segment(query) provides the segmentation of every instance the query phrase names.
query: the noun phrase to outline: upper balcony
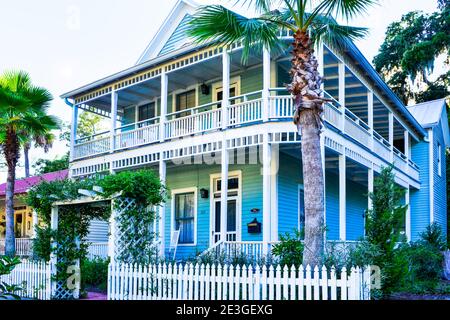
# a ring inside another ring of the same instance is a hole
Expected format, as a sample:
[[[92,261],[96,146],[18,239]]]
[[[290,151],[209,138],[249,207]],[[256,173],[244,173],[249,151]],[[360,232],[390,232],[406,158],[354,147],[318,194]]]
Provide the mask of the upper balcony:
[[[75,99],[77,106],[85,110],[104,115],[110,119],[111,130],[88,137],[73,138],[71,147],[71,162],[163,142],[186,137],[271,122],[293,121],[293,100],[284,87],[289,80],[289,57],[287,53],[273,58],[266,52],[261,58],[254,54],[244,66],[240,61],[240,51],[223,52],[217,51],[197,53],[171,62],[170,66],[135,75],[133,79],[120,81],[116,85],[102,89]],[[358,144],[387,162],[392,163],[414,179],[418,180],[418,167],[410,160],[411,144],[415,143],[414,132],[406,127],[405,121],[388,107],[383,96],[377,94],[357,72],[343,62],[330,50],[324,46],[318,55],[324,77],[324,94],[333,101],[324,105],[325,126]],[[73,137],[76,137],[76,114],[74,114]],[[228,96],[224,95],[224,86],[229,88]]]

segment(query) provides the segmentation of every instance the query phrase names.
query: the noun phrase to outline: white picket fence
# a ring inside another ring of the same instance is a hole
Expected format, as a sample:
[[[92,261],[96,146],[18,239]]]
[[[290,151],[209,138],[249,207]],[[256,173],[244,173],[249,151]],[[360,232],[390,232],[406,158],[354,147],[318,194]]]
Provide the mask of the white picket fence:
[[[20,264],[16,266],[10,274],[6,275],[0,276],[0,282],[3,282],[9,285],[16,285],[23,289],[13,293],[21,297],[26,298],[44,300],[50,300],[51,294],[51,267],[49,263],[39,261],[23,260]]]
[[[312,270],[309,266],[291,267],[264,267],[218,265],[190,264],[161,264],[148,266],[110,263],[108,273],[108,300],[115,300],[366,300],[370,299],[369,268],[363,271],[360,267],[352,268],[349,273],[344,267],[339,273],[333,268],[329,271],[324,267],[320,269],[316,267]]]
[[[32,249],[33,239],[29,238],[16,238],[15,241],[16,255],[21,256],[31,256],[32,254]],[[5,241],[4,239],[0,239],[0,255],[5,254]]]
[[[108,243],[106,242],[104,243],[91,243],[88,248],[88,253],[87,258],[91,260],[96,258],[100,258],[105,259],[108,257]]]

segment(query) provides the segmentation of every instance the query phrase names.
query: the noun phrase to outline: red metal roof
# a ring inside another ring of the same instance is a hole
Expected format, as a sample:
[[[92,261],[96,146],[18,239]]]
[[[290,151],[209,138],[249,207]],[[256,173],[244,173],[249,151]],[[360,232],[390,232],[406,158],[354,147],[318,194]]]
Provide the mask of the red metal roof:
[[[35,176],[18,180],[15,181],[15,194],[21,194],[26,193],[29,188],[40,183],[42,181],[50,181],[61,180],[67,178],[68,174],[68,170],[62,170],[57,172],[47,173],[39,176]],[[0,196],[5,196],[6,188],[6,183],[0,185]]]

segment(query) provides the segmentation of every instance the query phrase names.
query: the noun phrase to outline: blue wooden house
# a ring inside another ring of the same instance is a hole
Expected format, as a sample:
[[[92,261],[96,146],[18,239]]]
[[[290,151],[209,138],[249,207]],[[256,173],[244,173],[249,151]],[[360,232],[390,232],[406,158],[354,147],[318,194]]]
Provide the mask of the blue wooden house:
[[[212,44],[196,45],[185,33],[197,5],[191,1],[180,0],[134,66],[62,95],[73,106],[70,171],[70,177],[82,177],[105,171],[115,172],[145,168],[154,169],[170,189],[171,198],[161,209],[155,229],[160,238],[162,252],[169,252],[172,236],[179,230],[177,256],[188,256],[215,247],[233,245],[255,252],[266,252],[281,234],[301,228],[304,221],[304,205],[301,154],[301,137],[292,121],[293,109],[292,100],[285,87],[289,80],[290,57],[288,52],[276,54],[266,51],[252,54],[245,65],[241,60],[242,51],[239,45],[226,49]],[[406,191],[404,202],[409,205],[404,225],[405,236],[412,241],[431,223],[437,221],[446,231],[446,185],[445,152],[450,143],[446,106],[443,100],[407,107],[399,99],[387,86],[354,44],[349,43],[345,52],[335,52],[324,43],[315,48],[324,80],[323,90],[334,102],[325,105],[324,126],[321,143],[325,176],[326,209],[325,218],[327,239],[331,241],[354,241],[364,236],[364,212],[371,205],[367,195],[374,187],[374,179],[383,167],[393,163],[396,183]],[[90,137],[77,137],[78,110],[99,114],[110,120],[110,130]],[[290,32],[280,29],[280,39],[291,42]]]

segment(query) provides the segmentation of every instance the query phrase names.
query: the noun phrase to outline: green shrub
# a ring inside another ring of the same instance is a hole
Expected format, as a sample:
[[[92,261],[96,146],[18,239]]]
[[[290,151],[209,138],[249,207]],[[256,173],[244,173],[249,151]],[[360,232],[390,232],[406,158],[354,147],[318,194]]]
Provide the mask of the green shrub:
[[[17,285],[13,284],[8,284],[4,282],[0,282],[0,300],[11,298],[18,300],[21,298],[16,294],[23,289]],[[7,275],[11,273],[17,265],[21,263],[20,259],[17,257],[0,256],[0,276]]]
[[[80,267],[81,271],[81,290],[84,291],[89,288],[94,288],[104,293],[107,289],[108,272],[109,258],[107,259],[96,258],[92,260],[86,259],[82,260]]]
[[[280,235],[280,242],[272,247],[272,255],[278,258],[279,262],[282,266],[287,265],[290,267],[293,265],[299,266],[298,265],[302,264],[304,245],[301,240],[301,232],[295,229],[293,234],[287,233],[284,235]]]

